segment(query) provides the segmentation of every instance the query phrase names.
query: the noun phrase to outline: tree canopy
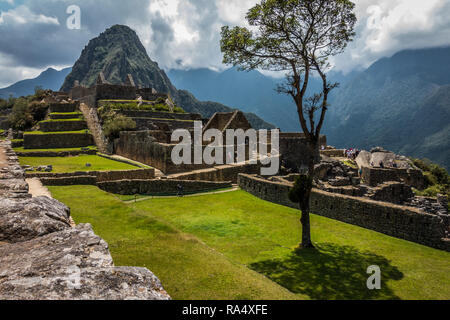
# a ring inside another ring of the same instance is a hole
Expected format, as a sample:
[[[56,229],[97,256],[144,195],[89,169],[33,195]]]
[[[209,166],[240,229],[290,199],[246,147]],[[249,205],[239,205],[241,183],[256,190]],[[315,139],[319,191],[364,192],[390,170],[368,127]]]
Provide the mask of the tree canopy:
[[[236,65],[242,70],[261,69],[273,71],[287,71],[287,80],[285,85],[279,87],[279,91],[290,94],[297,104],[302,129],[310,140],[318,140],[327,108],[327,98],[329,93],[337,84],[328,83],[326,73],[330,67],[329,57],[342,53],[355,34],[353,29],[357,19],[353,11],[355,4],[348,0],[262,0],[260,4],[256,5],[248,11],[246,18],[250,27],[235,27],[223,26],[222,31],[221,49],[224,54],[223,63]],[[323,91],[306,97],[309,79],[316,72],[323,80]],[[314,114],[318,109],[322,111],[317,123]]]

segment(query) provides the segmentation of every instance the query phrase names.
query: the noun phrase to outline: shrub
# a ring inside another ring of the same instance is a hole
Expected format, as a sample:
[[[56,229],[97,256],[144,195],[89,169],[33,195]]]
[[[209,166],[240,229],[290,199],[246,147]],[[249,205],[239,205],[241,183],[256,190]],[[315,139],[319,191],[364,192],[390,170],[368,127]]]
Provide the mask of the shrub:
[[[121,131],[132,131],[136,129],[136,123],[131,119],[125,116],[121,115],[117,115],[113,117],[106,120],[103,125],[104,133],[107,137],[112,138],[110,139],[118,138]]]
[[[14,106],[12,112],[9,117],[8,120],[12,128],[16,130],[25,130],[30,128],[33,126],[34,122],[33,116],[30,112],[28,105],[28,101],[24,98],[20,98],[15,101]]]
[[[290,200],[294,203],[299,203],[300,205],[301,206],[305,204],[305,201],[309,200],[308,199],[307,194],[311,189],[313,185],[313,181],[312,177],[306,175],[302,175],[298,177],[297,177],[294,184],[294,187],[290,190],[288,195]]]

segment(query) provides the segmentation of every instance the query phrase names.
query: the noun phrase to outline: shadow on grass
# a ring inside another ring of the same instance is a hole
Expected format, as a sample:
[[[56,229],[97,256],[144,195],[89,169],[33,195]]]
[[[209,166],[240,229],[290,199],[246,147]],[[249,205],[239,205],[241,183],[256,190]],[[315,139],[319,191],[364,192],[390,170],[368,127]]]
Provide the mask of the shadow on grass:
[[[294,251],[290,255],[283,259],[267,260],[251,264],[250,268],[264,275],[294,293],[307,294],[311,299],[322,300],[357,300],[380,299],[399,299],[387,285],[387,280],[399,280],[403,278],[403,273],[394,266],[390,265],[390,261],[383,257],[369,252],[362,252],[352,246],[340,246],[333,244],[323,243],[316,246],[316,249],[306,249]],[[366,283],[370,276],[367,272],[367,267],[377,265],[381,270],[381,290],[368,290]]]

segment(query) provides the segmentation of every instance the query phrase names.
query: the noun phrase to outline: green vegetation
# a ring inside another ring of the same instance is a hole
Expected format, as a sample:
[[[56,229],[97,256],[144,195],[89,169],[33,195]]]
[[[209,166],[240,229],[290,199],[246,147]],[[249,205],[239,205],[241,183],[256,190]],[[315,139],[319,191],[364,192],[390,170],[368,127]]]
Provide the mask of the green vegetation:
[[[20,164],[35,167],[46,165],[53,165],[53,173],[62,173],[82,171],[110,171],[133,170],[139,169],[136,166],[108,159],[94,155],[80,155],[73,157],[19,157]],[[90,167],[85,166],[89,163]]]
[[[40,123],[44,123],[57,122],[82,122],[86,120],[78,118],[74,118],[72,119],[53,119],[41,121]]]
[[[74,186],[70,187],[49,187],[54,197],[71,207],[72,215],[77,223],[91,223],[96,233],[108,242],[116,265],[129,265],[147,267],[159,277],[168,293],[175,299],[442,299],[450,299],[449,253],[437,250],[315,215],[311,216],[312,234],[317,250],[294,251],[300,240],[299,211],[260,200],[242,191],[186,198],[154,199],[126,205],[113,196],[91,186]],[[367,290],[366,283],[368,276],[365,270],[372,265],[379,265],[382,271],[382,290]]]
[[[81,148],[68,148],[48,149],[24,149],[24,147],[20,147],[14,148],[14,151],[17,153],[25,153],[44,152],[63,152],[78,151],[82,151],[82,149],[88,149],[85,151],[93,150],[97,151],[97,147],[95,146],[87,146],[89,147]]]
[[[51,132],[35,131],[25,132],[24,135],[48,135],[67,134],[91,134],[91,132],[89,130],[85,129],[86,130],[72,131],[67,131],[55,132]]]
[[[80,116],[84,115],[80,112],[54,112],[50,113],[51,117],[53,114],[54,116],[61,115],[73,115],[75,119],[76,118],[79,116]]]
[[[417,159],[411,158],[414,165],[422,170],[424,174],[426,181],[427,185],[426,189],[421,191],[417,190],[414,190],[415,193],[420,196],[435,197],[438,193],[446,195],[450,198],[450,176],[445,168],[433,163],[427,159]]]
[[[170,108],[165,102],[163,98],[162,100],[152,101],[154,102],[147,101],[139,106],[138,101],[110,100],[104,100],[98,102],[102,105],[99,109],[115,110],[134,111],[148,111],[167,112],[171,112]],[[183,113],[185,112],[181,107],[175,106],[172,112],[179,113]]]
[[[107,107],[102,107],[97,110],[102,120],[102,125],[105,136],[111,139],[118,138],[121,131],[134,131],[136,128],[136,123],[130,118],[118,113],[112,109]]]
[[[342,160],[341,162],[345,165],[352,168],[357,169],[358,169],[358,166],[355,161],[351,160]]]
[[[148,165],[134,161],[130,159],[121,159],[123,162],[139,167],[147,169],[151,169],[152,167]],[[110,159],[114,161],[120,161],[116,159],[115,160],[112,156],[100,153],[97,153],[101,156],[105,158]]]
[[[12,128],[18,130],[28,130],[32,128],[36,124],[44,119],[47,113],[49,106],[47,103],[40,102],[49,94],[49,91],[45,91],[37,87],[35,90],[35,94],[25,97],[14,99],[14,103],[11,114],[9,115],[8,120]]]
[[[15,98],[12,96],[10,96],[7,100],[3,99],[0,98],[0,111],[13,108],[13,107],[15,103],[16,98]]]

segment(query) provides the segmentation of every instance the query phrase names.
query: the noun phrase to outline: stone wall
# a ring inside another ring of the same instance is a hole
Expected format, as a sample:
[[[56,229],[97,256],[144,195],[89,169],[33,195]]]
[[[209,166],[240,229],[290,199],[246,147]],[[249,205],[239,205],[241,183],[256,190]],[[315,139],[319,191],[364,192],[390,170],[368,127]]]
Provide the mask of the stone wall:
[[[403,182],[408,185],[417,189],[422,190],[426,185],[424,177],[422,171],[415,169],[385,169],[369,167],[362,167],[362,177],[365,183],[369,185],[374,187],[380,184],[391,181]]]
[[[154,128],[163,128],[166,130],[173,131],[179,129],[194,130],[194,121],[188,120],[167,119],[155,118],[138,117],[134,117],[130,118],[136,123],[136,130],[150,130]]]
[[[156,131],[137,131],[133,132],[121,132],[119,137],[114,143],[115,154],[149,165],[158,169],[167,174],[173,174],[205,169],[211,168],[217,165],[197,164],[184,164],[176,165],[172,162],[171,155],[175,144],[159,143],[160,138],[164,138],[165,134],[164,134],[158,139],[152,136]],[[246,153],[246,160],[249,160],[249,148],[247,144],[245,147]],[[225,164],[227,155],[225,151],[223,155],[224,157],[223,161]],[[193,163],[193,146],[191,150],[192,158]],[[235,146],[235,151],[237,150],[238,146]]]
[[[115,267],[106,242],[94,233],[90,224],[72,225],[70,218],[70,209],[58,201],[47,197],[33,197],[28,192],[28,185],[23,172],[9,142],[0,140],[0,300],[167,300],[171,297],[166,293],[157,277],[146,268],[124,267]]]
[[[330,157],[345,157],[345,150],[343,149],[331,149],[327,150],[321,150],[320,153],[322,155]]]
[[[74,112],[78,109],[79,103],[77,102],[75,103],[54,103],[50,104],[50,112],[53,113],[65,113]]]
[[[87,147],[93,145],[94,141],[92,135],[89,133],[62,133],[58,134],[24,134],[24,149],[36,149],[59,148],[70,148]]]
[[[183,185],[183,193],[190,193],[215,190],[219,189],[228,188],[232,186],[231,182],[194,181],[172,180],[124,180],[122,181],[107,181],[98,183],[99,188],[107,192],[124,195],[133,195],[137,194],[146,195],[156,195],[177,194],[178,190],[178,185]]]
[[[297,171],[300,169],[308,167],[309,159],[310,152],[306,142],[306,139],[302,133],[280,133],[280,149],[281,159],[282,165],[286,168],[292,169]],[[320,146],[326,145],[326,136],[321,136],[320,141]],[[319,153],[319,148],[317,148],[315,156],[318,163],[320,156]]]
[[[168,177],[170,179],[186,180],[209,181],[230,181],[233,183],[238,183],[238,176],[240,173],[253,174],[259,174],[261,169],[261,164],[247,164],[225,165],[219,166],[212,168],[200,170],[193,171],[185,173],[175,174]]]
[[[83,185],[95,185],[100,182],[123,180],[130,180],[155,179],[155,169],[139,169],[137,170],[115,171],[91,171],[67,173],[49,173],[45,172],[41,173],[26,173],[27,178],[39,178],[44,185],[59,185],[58,183],[62,183],[61,185],[76,185],[78,181],[84,181]]]
[[[444,240],[445,232],[448,228],[444,219],[438,216],[424,213],[415,208],[402,206],[344,195],[330,193],[314,189],[311,196],[311,212],[319,215],[379,232],[384,234],[444,250],[450,251],[450,243],[449,239]],[[244,190],[262,199],[282,205],[298,209],[298,205],[291,202],[287,196],[292,184],[268,181],[254,176],[239,174],[239,186]]]
[[[139,94],[144,100],[154,101],[159,98],[167,99],[169,95],[161,93],[155,93],[150,89],[147,88],[141,89],[131,86],[116,85],[108,84],[98,84],[90,88],[79,86],[72,88],[69,94],[70,98],[85,103],[91,107],[95,107],[98,100],[135,100]]]
[[[163,112],[145,111],[123,110],[122,110],[118,112],[128,117],[133,118],[155,118],[166,119],[185,120],[202,121],[202,118],[200,114],[186,113],[177,113]]]
[[[63,120],[65,121],[44,121],[39,123],[39,127],[41,131],[46,132],[50,132],[71,131],[78,131],[87,129],[87,125],[85,121],[69,121]]]

